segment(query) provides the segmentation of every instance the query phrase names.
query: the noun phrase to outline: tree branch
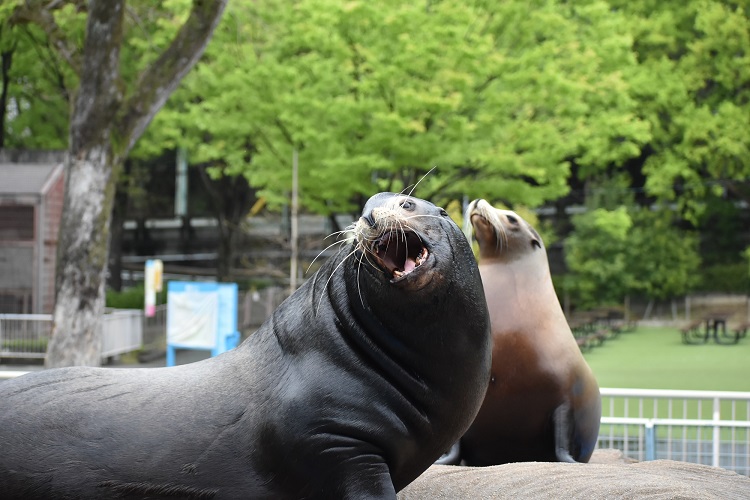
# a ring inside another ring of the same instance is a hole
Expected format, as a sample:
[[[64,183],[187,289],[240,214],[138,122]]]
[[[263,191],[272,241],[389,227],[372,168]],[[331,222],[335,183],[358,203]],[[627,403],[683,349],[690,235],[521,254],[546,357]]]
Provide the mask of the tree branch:
[[[93,144],[101,144],[109,142],[109,138],[101,139],[111,133],[110,118],[119,108],[122,98],[118,85],[120,77],[119,70],[119,57],[122,40],[123,18],[125,0],[100,0],[91,2],[91,7],[87,21],[87,35],[83,50],[84,60],[80,75],[80,83],[70,123],[70,135],[69,152],[74,155],[86,150]]]
[[[177,87],[182,79],[201,57],[210,38],[229,0],[193,0],[191,11],[187,20],[181,27],[169,46],[141,75],[133,93],[124,103],[119,119],[118,127],[122,149],[116,153],[121,156],[126,155],[135,144],[157,112],[164,104],[169,96]]]
[[[54,18],[53,11],[67,4],[75,5],[78,12],[86,9],[84,0],[53,1],[45,5],[43,0],[27,0],[24,4],[17,7],[10,19],[11,25],[36,24],[45,32],[51,44],[59,54],[76,73],[80,75],[81,65],[81,55],[76,44],[70,41],[64,32],[57,24]]]

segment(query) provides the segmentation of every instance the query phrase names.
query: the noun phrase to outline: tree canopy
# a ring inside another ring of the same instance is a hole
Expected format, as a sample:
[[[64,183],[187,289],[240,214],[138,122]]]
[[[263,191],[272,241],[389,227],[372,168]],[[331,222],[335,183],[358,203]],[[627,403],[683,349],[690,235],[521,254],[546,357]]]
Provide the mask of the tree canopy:
[[[283,5],[270,1],[232,5],[200,67],[191,74],[160,115],[144,148],[188,144],[193,161],[225,161],[229,172],[242,174],[271,201],[283,204],[290,181],[292,148],[300,150],[302,205],[321,214],[351,209],[374,188],[400,190],[414,183],[433,167],[438,167],[420,185],[420,194],[440,201],[475,195],[534,207],[565,194],[572,160],[593,171],[637,156],[648,137],[648,125],[635,116],[637,102],[627,95],[622,66],[635,66],[630,37],[612,20],[603,1],[577,7],[545,1],[533,6],[519,1],[485,5],[481,2],[346,2],[306,0]]]
[[[318,0],[231,2],[199,64],[182,82],[132,151],[139,158],[153,158],[170,149],[185,148],[191,161],[218,177],[242,176],[274,209],[289,201],[292,151],[299,151],[301,203],[305,210],[322,214],[354,211],[373,191],[406,189],[420,181],[416,194],[439,203],[479,197],[514,207],[556,204],[573,187],[618,178],[618,188],[638,193],[638,203],[589,204],[591,212],[575,222],[570,252],[585,267],[598,251],[583,234],[608,235],[623,253],[635,240],[648,247],[665,234],[680,240],[660,262],[672,259],[680,282],[670,284],[661,271],[641,270],[626,280],[616,270],[637,270],[626,253],[603,264],[591,283],[609,283],[615,293],[641,292],[661,297],[691,287],[679,270],[697,263],[691,255],[697,241],[689,234],[667,231],[681,217],[697,228],[714,224],[718,214],[750,201],[749,104],[750,4],[734,0],[581,0],[488,1],[426,0],[412,3]],[[66,142],[72,97],[78,87],[87,12],[83,2],[12,2],[0,5],[0,53],[5,100],[3,134],[6,147],[58,147]],[[125,13],[120,59],[122,93],[133,103],[159,86],[141,76],[145,68],[171,63],[163,56],[192,8],[189,0],[172,0],[159,3],[131,0]],[[674,210],[673,216],[640,209],[654,204]],[[118,146],[128,150],[148,122],[140,122],[138,132]],[[738,259],[737,240],[721,244]],[[121,111],[115,118],[126,124],[129,114]]]

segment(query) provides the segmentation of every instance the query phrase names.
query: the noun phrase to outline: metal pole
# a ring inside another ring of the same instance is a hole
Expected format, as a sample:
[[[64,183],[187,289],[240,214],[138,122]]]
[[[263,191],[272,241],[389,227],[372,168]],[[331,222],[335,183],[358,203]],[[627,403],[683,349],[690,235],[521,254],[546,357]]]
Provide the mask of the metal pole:
[[[291,214],[291,252],[290,275],[290,293],[293,293],[297,287],[298,244],[298,152],[295,147],[293,150],[292,173],[292,191]]]
[[[719,467],[720,461],[720,427],[717,423],[713,428],[713,438],[712,461],[712,465],[715,467]],[[717,397],[713,397],[713,421],[718,422],[721,420],[720,415],[720,399]]]
[[[651,461],[655,460],[656,453],[655,452],[656,445],[655,440],[655,429],[653,421],[650,421],[645,424],[645,461]]]
[[[183,217],[187,215],[188,182],[188,177],[187,170],[188,166],[187,159],[187,149],[183,146],[177,147],[176,165],[176,169],[174,211],[176,217]]]

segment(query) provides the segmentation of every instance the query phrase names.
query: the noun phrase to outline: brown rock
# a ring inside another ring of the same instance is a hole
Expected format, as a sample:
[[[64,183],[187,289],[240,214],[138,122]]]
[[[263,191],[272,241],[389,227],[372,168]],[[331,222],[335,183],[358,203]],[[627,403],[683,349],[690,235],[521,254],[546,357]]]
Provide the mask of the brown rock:
[[[669,460],[629,463],[626,458],[615,453],[604,453],[587,464],[533,462],[517,463],[488,467],[473,467],[434,465],[398,494],[399,500],[482,499],[584,499],[588,500],[607,499],[660,499],[743,500],[750,499],[750,478],[721,468]]]

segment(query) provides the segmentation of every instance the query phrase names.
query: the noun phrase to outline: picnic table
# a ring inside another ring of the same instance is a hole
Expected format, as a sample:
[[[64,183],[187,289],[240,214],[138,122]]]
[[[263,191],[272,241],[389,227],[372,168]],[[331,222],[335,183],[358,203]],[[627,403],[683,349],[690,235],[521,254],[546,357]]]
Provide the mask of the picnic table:
[[[711,338],[718,344],[737,344],[739,340],[745,336],[749,326],[747,322],[741,324],[727,332],[727,322],[734,313],[725,311],[710,311],[703,316],[695,320],[681,328],[683,343],[690,344],[706,344]]]

